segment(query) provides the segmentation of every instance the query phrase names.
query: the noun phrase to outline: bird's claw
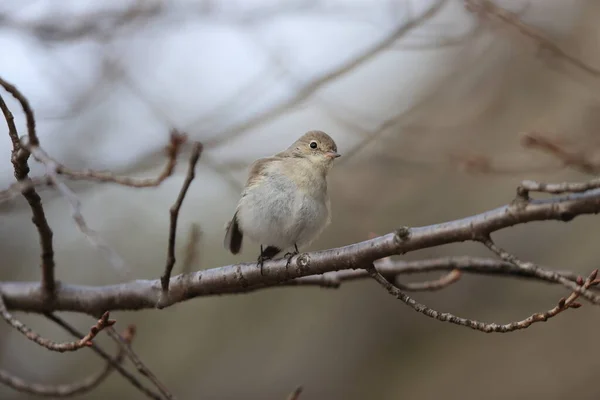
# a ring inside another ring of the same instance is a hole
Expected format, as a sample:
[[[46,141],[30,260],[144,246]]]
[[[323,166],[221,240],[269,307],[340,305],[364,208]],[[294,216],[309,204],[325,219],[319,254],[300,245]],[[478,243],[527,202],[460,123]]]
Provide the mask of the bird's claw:
[[[284,259],[285,257],[287,260],[286,265],[286,269],[291,263],[292,258],[298,254],[299,254],[299,251],[295,251],[293,252],[289,252],[284,255]]]

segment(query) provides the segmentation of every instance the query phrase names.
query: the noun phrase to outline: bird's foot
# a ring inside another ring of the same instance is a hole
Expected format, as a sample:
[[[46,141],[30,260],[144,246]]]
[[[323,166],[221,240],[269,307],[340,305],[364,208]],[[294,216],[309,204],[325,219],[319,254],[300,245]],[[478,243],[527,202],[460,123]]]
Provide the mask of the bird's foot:
[[[259,267],[261,276],[264,275],[263,272],[263,267],[264,261],[272,259],[270,258],[265,256],[264,257],[262,253],[258,256],[257,263],[257,267]]]
[[[291,261],[291,259],[295,256],[299,254],[299,252],[298,248],[296,244],[294,244],[295,251],[291,252],[287,252],[283,257],[287,259],[286,268],[290,265]]]
[[[261,244],[261,251],[259,256],[257,260],[257,264],[260,268],[261,277],[263,274],[263,267],[264,261],[273,259],[274,256],[281,251],[277,248],[273,246],[270,246],[266,247],[263,251],[263,247]]]

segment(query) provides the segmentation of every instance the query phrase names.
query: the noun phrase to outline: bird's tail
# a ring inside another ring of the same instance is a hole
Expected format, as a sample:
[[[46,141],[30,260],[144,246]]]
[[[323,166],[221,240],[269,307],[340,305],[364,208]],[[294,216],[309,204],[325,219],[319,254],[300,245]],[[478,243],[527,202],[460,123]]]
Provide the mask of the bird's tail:
[[[224,247],[232,253],[236,255],[240,251],[242,246],[243,234],[239,226],[236,212],[233,217],[231,221],[227,224],[225,237],[224,240]]]

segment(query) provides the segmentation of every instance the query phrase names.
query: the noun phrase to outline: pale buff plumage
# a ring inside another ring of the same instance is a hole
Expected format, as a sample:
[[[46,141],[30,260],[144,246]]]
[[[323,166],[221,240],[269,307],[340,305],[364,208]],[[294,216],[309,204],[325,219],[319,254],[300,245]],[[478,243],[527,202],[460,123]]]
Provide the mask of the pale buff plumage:
[[[273,257],[282,250],[307,245],[315,239],[330,222],[330,205],[326,179],[335,158],[339,157],[336,144],[330,136],[321,131],[309,131],[287,149],[273,156],[256,160],[251,167],[247,182],[232,220],[227,227],[224,244],[227,249],[236,255],[240,251],[244,235],[261,245],[261,259]]]

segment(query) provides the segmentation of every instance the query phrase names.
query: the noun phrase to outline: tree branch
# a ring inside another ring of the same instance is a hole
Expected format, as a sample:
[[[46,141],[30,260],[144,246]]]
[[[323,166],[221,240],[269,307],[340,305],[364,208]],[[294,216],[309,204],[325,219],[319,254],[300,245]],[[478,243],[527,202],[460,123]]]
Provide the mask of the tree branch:
[[[3,370],[0,370],[0,382],[16,390],[38,396],[53,397],[69,397],[85,393],[95,388],[107,378],[114,369],[114,364],[121,364],[126,352],[121,348],[116,357],[107,362],[104,368],[100,371],[78,382],[67,384],[51,385],[28,382]],[[123,334],[124,339],[130,343],[133,339],[135,331],[131,325]]]
[[[135,387],[148,397],[157,400],[163,400],[163,397],[159,394],[155,393],[142,385],[136,377],[124,368],[121,364],[113,362],[112,358],[107,353],[94,343],[92,343],[91,349],[95,352],[102,358],[112,365],[112,367],[116,370]],[[80,332],[64,320],[54,314],[46,313],[45,316],[52,321],[56,323],[75,337],[80,337],[84,335]],[[135,333],[135,325],[130,325],[125,333],[124,338],[127,338],[129,334],[134,335]],[[124,352],[126,350],[121,347]]]
[[[495,18],[504,23],[517,29],[522,34],[532,39],[542,48],[549,51],[556,56],[564,60],[568,63],[596,78],[600,76],[600,70],[587,64],[564,50],[559,46],[547,38],[537,30],[522,22],[519,18],[518,14],[511,12],[496,5],[491,0],[465,0],[466,9],[472,12],[477,13],[483,16]]]
[[[78,340],[73,342],[58,343],[42,337],[13,316],[6,308],[1,295],[0,297],[0,314],[6,322],[21,333],[30,340],[52,351],[63,352],[76,351],[82,348],[91,346],[93,338],[102,330],[113,325],[116,321],[109,319],[109,311],[103,313],[101,317],[94,326],[91,327],[89,333]]]
[[[164,292],[168,292],[169,286],[169,280],[176,261],[175,254],[175,249],[177,229],[177,225],[179,213],[181,207],[191,183],[195,177],[195,167],[200,157],[202,149],[202,144],[196,142],[193,147],[192,154],[189,161],[188,172],[176,201],[170,209],[170,221],[167,259],[164,273],[161,279],[161,285]]]
[[[507,205],[473,216],[440,224],[414,228],[402,228],[392,233],[369,240],[338,248],[316,252],[303,253],[292,258],[290,266],[286,269],[286,260],[272,260],[264,263],[262,276],[255,263],[232,265],[171,277],[167,306],[199,296],[245,292],[257,287],[275,286],[293,279],[326,273],[367,267],[375,260],[390,256],[451,243],[467,241],[479,241],[490,233],[509,227],[536,221],[553,220],[568,221],[579,215],[600,213],[600,188],[586,192],[540,200],[528,200],[518,199]],[[160,280],[138,280],[128,283],[98,287],[71,285],[61,285],[57,287],[55,300],[51,303],[45,302],[37,283],[17,282],[7,282],[0,284],[0,289],[9,308],[31,312],[74,311],[97,315],[106,310],[136,310],[156,307],[162,290]],[[594,303],[600,304],[600,296],[589,290],[583,289],[569,277],[540,268],[529,268],[522,265],[513,265],[507,274],[516,274],[559,283]]]
[[[32,211],[32,220],[38,231],[41,249],[42,288],[46,297],[51,296],[55,288],[55,281],[53,239],[53,233],[47,221],[40,197],[33,187],[26,187],[22,192]],[[11,161],[13,165],[15,177],[20,184],[26,184],[31,181],[28,176],[30,170],[28,164],[28,160],[30,155],[29,151],[22,147],[12,114],[1,96],[0,97],[0,108],[3,113],[8,126],[9,134],[13,147],[11,154]],[[35,120],[32,111],[26,98],[20,93],[16,87],[0,78],[0,85],[17,99],[20,103],[26,116],[28,131],[31,143],[39,143],[35,129]]]
[[[416,311],[434,319],[466,327],[486,333],[506,333],[527,328],[533,324],[539,322],[544,322],[564,311],[570,308],[578,308],[580,304],[574,302],[579,296],[579,292],[573,292],[567,299],[561,298],[557,306],[543,313],[536,313],[522,320],[505,324],[487,323],[475,320],[459,317],[450,313],[437,311],[417,302],[392,284],[372,266],[366,269],[370,276],[374,279],[392,295]],[[596,270],[590,274],[586,281],[580,283],[581,290],[587,290],[591,286],[600,283],[595,280],[598,271]]]
[[[167,399],[173,399],[175,398],[166,387],[163,383],[161,383],[158,379],[141,360],[133,350],[129,341],[120,335],[111,326],[107,330],[108,335],[119,344],[121,348],[130,359],[141,374],[150,380]]]

